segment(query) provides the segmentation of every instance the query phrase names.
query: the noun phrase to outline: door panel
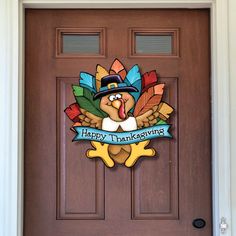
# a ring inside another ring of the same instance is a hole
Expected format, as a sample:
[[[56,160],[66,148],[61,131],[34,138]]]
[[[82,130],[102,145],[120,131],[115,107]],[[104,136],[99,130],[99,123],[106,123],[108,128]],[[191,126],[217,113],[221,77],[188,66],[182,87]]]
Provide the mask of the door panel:
[[[58,100],[57,105],[57,116],[59,120],[57,128],[59,132],[58,137],[58,154],[57,167],[58,165],[57,177],[58,185],[57,192],[58,206],[57,204],[58,219],[104,219],[104,173],[105,169],[103,163],[95,160],[89,162],[85,156],[85,150],[89,149],[90,145],[89,141],[72,143],[74,134],[70,129],[71,123],[67,117],[63,114],[65,107],[69,104],[73,103],[74,98],[71,92],[71,85],[78,83],[78,78],[57,78],[57,96]]]
[[[107,236],[114,235],[125,236],[200,235],[211,236],[211,148],[210,83],[209,10],[55,10],[28,10],[26,12],[26,70],[25,93],[25,179],[24,236]],[[64,109],[75,101],[70,86],[79,82],[79,72],[84,71],[95,74],[96,65],[100,64],[108,69],[116,57],[129,69],[135,64],[139,65],[143,73],[155,69],[158,73],[160,83],[165,82],[164,100],[175,108],[175,112],[169,121],[174,139],[153,140],[149,146],[156,148],[157,154],[154,158],[143,158],[131,169],[118,165],[111,169],[105,167],[101,160],[86,158],[85,153],[91,146],[89,142],[72,142],[74,134],[70,129],[71,123],[64,113]],[[100,42],[100,54],[92,55],[64,54],[60,51],[61,41],[57,39],[60,32],[74,32],[75,30],[88,34],[95,32],[101,33]],[[132,37],[133,31],[151,35],[155,32],[173,32],[173,55],[142,55],[134,53],[135,41]],[[196,218],[205,218],[206,225],[205,229],[195,229],[191,222]]]
[[[152,141],[151,146],[157,150],[157,155],[155,159],[141,159],[132,172],[132,213],[133,219],[141,219],[145,220],[156,219],[162,220],[167,219],[178,219],[178,208],[179,210],[178,195],[179,190],[178,183],[178,142],[176,138],[171,140],[164,139],[160,140],[157,139]],[[178,111],[178,103],[177,105],[178,97],[177,91],[178,78],[159,78],[160,83],[165,83],[166,88],[163,100],[170,104]],[[169,121],[172,126],[171,132],[174,137],[178,137],[178,129],[173,127],[178,127],[178,115],[176,111],[174,116]]]

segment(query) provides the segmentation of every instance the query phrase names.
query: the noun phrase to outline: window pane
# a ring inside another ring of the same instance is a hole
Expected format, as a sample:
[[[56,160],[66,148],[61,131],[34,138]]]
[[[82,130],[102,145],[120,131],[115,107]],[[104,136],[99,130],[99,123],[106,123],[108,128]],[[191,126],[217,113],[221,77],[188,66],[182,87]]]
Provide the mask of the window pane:
[[[86,54],[99,54],[99,34],[95,35],[82,35],[74,34],[76,35],[70,34],[66,35],[65,33],[62,37],[63,42],[62,53],[67,53]]]
[[[136,43],[136,47],[135,52],[139,54],[172,54],[172,36],[170,35],[136,35],[135,37]]]

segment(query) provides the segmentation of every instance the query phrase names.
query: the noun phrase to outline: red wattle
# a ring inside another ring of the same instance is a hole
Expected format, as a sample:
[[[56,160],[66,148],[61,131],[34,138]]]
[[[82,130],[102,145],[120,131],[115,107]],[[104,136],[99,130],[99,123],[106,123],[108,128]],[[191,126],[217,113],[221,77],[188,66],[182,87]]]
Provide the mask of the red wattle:
[[[125,109],[125,107],[123,99],[120,99],[121,103],[121,105],[118,111],[119,118],[123,120],[126,118]]]

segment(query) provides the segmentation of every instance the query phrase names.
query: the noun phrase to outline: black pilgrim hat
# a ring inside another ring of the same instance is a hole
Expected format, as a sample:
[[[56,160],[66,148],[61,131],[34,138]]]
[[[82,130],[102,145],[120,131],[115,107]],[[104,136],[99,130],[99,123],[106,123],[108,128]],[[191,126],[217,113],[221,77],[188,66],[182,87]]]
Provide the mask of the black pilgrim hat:
[[[118,74],[113,74],[115,75],[108,75],[102,78],[101,81],[101,87],[99,91],[94,95],[94,99],[100,98],[106,95],[117,92],[138,92],[137,88],[130,86],[127,85],[121,78]]]

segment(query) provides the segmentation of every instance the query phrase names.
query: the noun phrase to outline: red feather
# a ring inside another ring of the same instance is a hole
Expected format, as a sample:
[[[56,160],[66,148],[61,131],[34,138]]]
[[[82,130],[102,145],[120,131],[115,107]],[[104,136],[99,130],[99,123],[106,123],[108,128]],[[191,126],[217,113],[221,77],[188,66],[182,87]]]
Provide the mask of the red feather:
[[[78,122],[79,121],[79,117],[78,117],[81,113],[79,105],[77,103],[73,103],[75,104],[72,104],[64,110],[64,111],[69,118],[70,119],[74,122]]]
[[[156,84],[158,79],[157,74],[155,70],[149,72],[146,72],[144,75],[143,73],[142,80],[142,92],[146,91],[147,89]]]

